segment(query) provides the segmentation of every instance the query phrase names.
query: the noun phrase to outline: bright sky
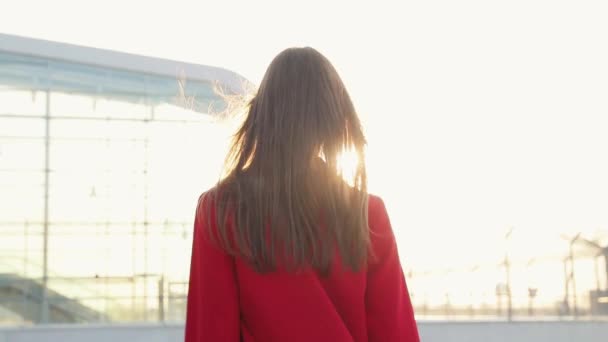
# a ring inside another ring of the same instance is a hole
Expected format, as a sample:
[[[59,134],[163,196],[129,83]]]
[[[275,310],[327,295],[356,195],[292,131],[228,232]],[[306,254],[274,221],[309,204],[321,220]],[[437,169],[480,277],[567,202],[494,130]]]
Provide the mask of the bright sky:
[[[412,263],[443,265],[444,259],[458,257],[463,263],[494,262],[500,246],[496,241],[511,226],[527,252],[564,232],[586,231],[591,236],[597,230],[608,231],[608,18],[607,1],[541,1],[537,0],[477,1],[358,2],[354,1],[117,1],[11,1],[0,13],[0,32],[225,67],[258,83],[269,61],[285,47],[311,45],[327,55],[341,73],[367,126],[369,142],[370,188],[386,199],[403,252]]]

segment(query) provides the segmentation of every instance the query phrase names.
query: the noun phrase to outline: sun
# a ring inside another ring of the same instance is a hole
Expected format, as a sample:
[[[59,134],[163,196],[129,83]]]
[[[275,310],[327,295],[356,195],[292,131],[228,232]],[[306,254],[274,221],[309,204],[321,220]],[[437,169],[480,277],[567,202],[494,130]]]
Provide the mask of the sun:
[[[359,158],[355,150],[349,149],[343,152],[338,156],[337,161],[337,167],[338,171],[349,185],[353,186],[355,177],[356,176],[357,168],[359,162]]]

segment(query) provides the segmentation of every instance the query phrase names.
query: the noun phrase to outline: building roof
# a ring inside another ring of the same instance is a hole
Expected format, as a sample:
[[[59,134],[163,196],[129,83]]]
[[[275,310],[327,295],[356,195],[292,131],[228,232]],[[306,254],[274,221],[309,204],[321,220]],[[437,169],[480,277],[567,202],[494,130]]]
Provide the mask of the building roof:
[[[189,81],[208,82],[217,82],[230,91],[236,93],[242,92],[243,84],[248,81],[236,73],[222,68],[138,55],[108,50],[30,38],[0,33],[0,51],[17,54],[101,67],[176,78],[185,76]]]

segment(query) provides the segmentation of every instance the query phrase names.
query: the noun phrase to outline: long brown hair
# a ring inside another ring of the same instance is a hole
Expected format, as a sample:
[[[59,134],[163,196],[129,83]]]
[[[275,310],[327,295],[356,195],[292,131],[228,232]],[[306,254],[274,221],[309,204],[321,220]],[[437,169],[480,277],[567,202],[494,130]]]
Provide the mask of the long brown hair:
[[[226,162],[226,176],[209,194],[213,199],[217,221],[217,233],[213,234],[229,254],[244,258],[259,272],[271,271],[280,266],[293,271],[308,266],[324,272],[328,270],[337,251],[343,263],[352,270],[358,270],[366,263],[369,250],[369,232],[367,216],[367,193],[364,149],[366,142],[359,119],[349,95],[340,77],[330,62],[317,50],[307,47],[287,49],[275,57],[268,68],[256,94],[249,102],[245,119],[235,135]],[[339,159],[347,150],[357,155],[357,165],[351,179],[346,181],[339,164]]]

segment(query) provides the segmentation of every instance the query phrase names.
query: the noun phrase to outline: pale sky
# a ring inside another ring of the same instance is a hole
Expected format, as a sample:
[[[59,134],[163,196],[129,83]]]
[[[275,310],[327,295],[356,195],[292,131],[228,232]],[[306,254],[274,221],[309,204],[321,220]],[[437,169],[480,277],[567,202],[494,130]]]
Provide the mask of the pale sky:
[[[385,198],[404,254],[412,263],[439,264],[456,255],[466,263],[496,261],[499,237],[512,226],[527,252],[564,232],[585,231],[591,237],[596,230],[608,231],[608,22],[607,1],[541,1],[535,0],[487,1],[418,1],[414,2],[290,1],[28,1],[22,0],[5,3],[0,14],[0,32],[224,67],[237,72],[257,83],[271,59],[285,47],[309,45],[326,54],[340,72],[367,127],[369,144],[370,189]],[[540,248],[539,254],[554,253]]]

